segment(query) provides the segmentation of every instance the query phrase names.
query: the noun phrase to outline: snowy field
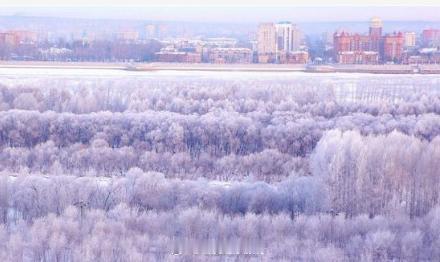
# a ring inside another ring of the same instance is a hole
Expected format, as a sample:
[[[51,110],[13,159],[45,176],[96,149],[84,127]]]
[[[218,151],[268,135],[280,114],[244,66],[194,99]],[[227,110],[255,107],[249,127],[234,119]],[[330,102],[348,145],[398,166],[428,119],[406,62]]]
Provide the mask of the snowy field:
[[[162,71],[140,72],[105,69],[72,69],[0,68],[0,261],[237,261],[440,261],[440,80],[439,75],[394,75],[281,72],[232,72]]]

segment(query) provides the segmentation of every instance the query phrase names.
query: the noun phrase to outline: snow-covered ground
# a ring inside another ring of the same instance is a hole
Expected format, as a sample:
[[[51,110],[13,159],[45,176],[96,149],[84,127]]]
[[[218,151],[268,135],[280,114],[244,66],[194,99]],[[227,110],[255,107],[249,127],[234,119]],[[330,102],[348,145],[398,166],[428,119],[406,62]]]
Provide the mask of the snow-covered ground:
[[[35,68],[0,68],[0,84],[7,86],[39,87],[43,88],[56,86],[72,88],[90,86],[105,86],[109,88],[122,88],[126,90],[135,86],[146,88],[165,81],[170,86],[181,85],[183,81],[193,86],[198,85],[205,86],[218,81],[224,81],[226,86],[249,86],[253,88],[269,88],[274,85],[301,90],[331,89],[339,101],[355,101],[361,99],[372,101],[385,99],[394,100],[417,91],[425,91],[431,95],[440,93],[440,77],[436,75],[420,75],[400,74],[402,75],[351,73],[325,73],[283,72],[225,72],[203,71],[173,71],[169,70],[161,71],[130,71],[114,69]]]

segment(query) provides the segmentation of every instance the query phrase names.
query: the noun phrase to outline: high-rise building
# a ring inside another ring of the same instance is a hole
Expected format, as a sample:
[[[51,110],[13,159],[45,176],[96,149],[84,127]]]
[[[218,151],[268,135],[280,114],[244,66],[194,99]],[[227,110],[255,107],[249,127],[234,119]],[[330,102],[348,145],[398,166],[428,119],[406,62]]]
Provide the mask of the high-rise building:
[[[370,21],[369,35],[372,36],[374,35],[375,36],[381,37],[382,35],[382,30],[383,24],[382,20],[378,17],[373,17]]]
[[[275,61],[276,51],[276,31],[274,23],[263,23],[259,25],[257,36],[257,41],[258,63],[270,63]]]
[[[370,22],[369,33],[370,42],[370,46],[368,50],[371,51],[380,52],[381,49],[382,31],[383,24],[381,19],[377,17],[373,17]]]
[[[302,35],[297,26],[289,22],[281,22],[276,24],[270,23],[264,23],[259,26],[257,38],[258,63],[271,63],[275,62],[282,63],[300,63],[296,61],[304,61],[304,57],[308,60],[308,53],[306,57],[301,53],[294,53],[298,51],[303,51],[307,53],[307,51],[301,50]]]
[[[402,60],[403,51],[404,43],[404,37],[403,35],[400,31],[399,33],[395,33],[384,36],[383,42],[384,40],[384,61],[401,62]]]
[[[414,32],[405,32],[404,37],[404,46],[407,48],[414,48],[416,45],[416,33]]]
[[[303,37],[302,33],[296,25],[295,25],[292,32],[292,43],[293,43],[292,47],[292,51],[299,51],[301,47]]]
[[[276,43],[277,47],[277,51],[286,52],[298,51],[301,43],[301,34],[297,26],[289,22],[280,22],[275,25],[276,31],[277,40]]]

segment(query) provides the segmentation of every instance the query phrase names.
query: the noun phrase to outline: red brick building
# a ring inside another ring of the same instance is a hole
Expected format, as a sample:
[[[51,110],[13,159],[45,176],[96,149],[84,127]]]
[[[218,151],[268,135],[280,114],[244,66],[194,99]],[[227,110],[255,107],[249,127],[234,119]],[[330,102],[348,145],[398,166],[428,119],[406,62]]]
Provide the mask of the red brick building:
[[[339,54],[341,52],[352,51],[351,48],[352,44],[351,46],[352,37],[347,33],[343,32],[341,33],[335,33],[334,36],[334,49],[335,55]]]
[[[422,31],[422,38],[423,46],[426,47],[439,47],[440,45],[440,29],[427,29]]]
[[[336,62],[346,64],[377,64],[379,61],[379,53],[376,51],[371,51],[371,40],[369,36],[356,34],[352,35],[345,32],[340,33],[334,33],[334,46],[335,58]]]
[[[384,44],[384,61],[390,61],[399,63],[402,62],[404,46],[404,35],[400,32],[384,36],[383,40]]]

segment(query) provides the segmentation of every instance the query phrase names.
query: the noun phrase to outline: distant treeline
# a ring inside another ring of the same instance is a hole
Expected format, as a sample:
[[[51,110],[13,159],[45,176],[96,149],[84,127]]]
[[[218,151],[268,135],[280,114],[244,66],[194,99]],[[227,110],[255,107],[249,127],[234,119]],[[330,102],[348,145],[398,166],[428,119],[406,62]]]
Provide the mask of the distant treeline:
[[[0,60],[23,60],[46,61],[75,61],[106,62],[129,61],[151,61],[155,58],[154,54],[160,50],[162,46],[160,42],[153,40],[142,42],[132,42],[101,40],[89,42],[79,41],[79,40],[69,43],[61,40],[55,44],[47,42],[28,44],[30,43],[13,45],[5,43],[0,43]]]

